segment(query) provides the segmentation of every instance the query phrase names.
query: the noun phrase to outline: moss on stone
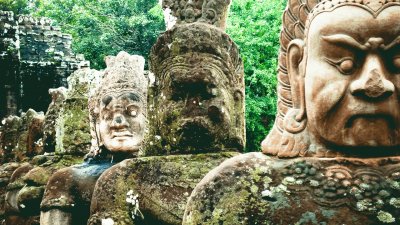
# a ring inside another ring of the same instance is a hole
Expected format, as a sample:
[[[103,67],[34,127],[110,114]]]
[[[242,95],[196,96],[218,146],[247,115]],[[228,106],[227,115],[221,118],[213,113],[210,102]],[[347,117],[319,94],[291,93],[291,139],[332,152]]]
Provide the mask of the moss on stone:
[[[179,155],[161,156],[143,157],[134,159],[126,160],[109,169],[100,179],[97,186],[98,192],[94,194],[93,199],[98,198],[97,207],[101,208],[101,212],[95,212],[98,217],[104,218],[106,214],[117,210],[124,213],[121,218],[129,217],[129,212],[132,210],[126,200],[128,191],[132,190],[134,194],[138,194],[140,209],[144,215],[145,219],[145,224],[181,224],[182,218],[188,197],[198,182],[202,179],[204,175],[223,161],[228,158],[238,154],[226,152],[224,153],[189,155]],[[117,219],[115,221],[119,224]]]

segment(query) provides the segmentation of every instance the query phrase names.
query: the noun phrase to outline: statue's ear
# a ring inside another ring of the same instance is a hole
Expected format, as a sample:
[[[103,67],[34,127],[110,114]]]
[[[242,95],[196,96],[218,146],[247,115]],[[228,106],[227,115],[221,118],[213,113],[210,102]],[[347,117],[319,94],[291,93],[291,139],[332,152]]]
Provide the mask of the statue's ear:
[[[294,108],[299,110],[301,114],[305,113],[305,103],[304,80],[304,68],[302,67],[304,51],[304,42],[299,39],[294,39],[289,43],[287,51],[287,58],[286,56],[287,64],[288,74],[290,82],[292,95],[293,107]],[[296,120],[299,119],[305,115],[298,115],[299,117],[296,116]]]

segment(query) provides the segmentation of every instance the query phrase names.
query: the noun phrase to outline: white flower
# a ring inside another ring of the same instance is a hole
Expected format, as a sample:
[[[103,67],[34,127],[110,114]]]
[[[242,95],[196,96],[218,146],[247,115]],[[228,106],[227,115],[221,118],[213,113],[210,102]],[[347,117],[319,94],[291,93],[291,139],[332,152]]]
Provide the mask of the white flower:
[[[155,139],[157,140],[161,140],[161,136],[157,135],[155,135]]]
[[[127,195],[132,195],[133,194],[133,190],[131,190],[127,192]]]
[[[102,225],[114,225],[114,223],[113,219],[109,218],[105,219],[102,219]]]

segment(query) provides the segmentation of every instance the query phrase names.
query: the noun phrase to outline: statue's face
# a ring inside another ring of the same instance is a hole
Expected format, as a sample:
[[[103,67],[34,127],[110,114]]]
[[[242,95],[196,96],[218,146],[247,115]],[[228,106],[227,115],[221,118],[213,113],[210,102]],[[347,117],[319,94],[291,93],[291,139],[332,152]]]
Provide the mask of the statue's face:
[[[143,113],[144,107],[139,97],[133,93],[126,92],[116,96],[106,95],[101,99],[99,117],[100,121],[99,130],[100,137],[105,147],[112,152],[137,152],[142,143],[145,127],[145,117]]]
[[[235,91],[231,86],[231,81],[227,78],[232,76],[224,63],[208,54],[198,53],[190,55],[184,55],[176,57],[174,62],[164,74],[165,78],[162,89],[161,97],[166,101],[160,101],[158,114],[162,125],[165,129],[161,129],[161,138],[170,137],[169,142],[174,146],[183,149],[194,149],[200,151],[207,149],[212,149],[216,150],[221,149],[221,144],[225,148],[243,149],[244,137],[239,135],[240,131],[237,128],[243,125],[243,93],[239,91]]]
[[[368,11],[362,8],[348,5],[316,16],[310,26],[307,43],[305,73],[305,102],[308,121],[308,127],[318,141],[330,146],[371,147],[392,147],[400,145],[400,106],[399,102],[400,74],[400,15],[400,6],[392,6],[383,10],[375,17]]]
[[[195,22],[197,18],[201,17],[202,10],[201,12],[203,1],[201,0],[187,0],[187,2],[181,1],[180,5],[181,4],[184,4],[182,14],[183,17],[186,22]]]

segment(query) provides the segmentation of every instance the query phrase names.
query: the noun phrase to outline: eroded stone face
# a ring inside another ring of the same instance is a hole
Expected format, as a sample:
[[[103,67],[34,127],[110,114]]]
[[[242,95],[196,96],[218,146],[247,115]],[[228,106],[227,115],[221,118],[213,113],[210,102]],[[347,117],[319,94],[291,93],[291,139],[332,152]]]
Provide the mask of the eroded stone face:
[[[142,142],[146,126],[147,88],[147,79],[144,75],[144,58],[140,56],[130,55],[125,52],[121,52],[115,57],[106,57],[107,68],[104,72],[104,79],[89,101],[93,131],[92,135],[94,146],[91,148],[101,148],[103,146],[112,153],[137,153]]]
[[[143,139],[145,128],[145,123],[146,119],[142,111],[144,110],[143,100],[135,94],[130,92],[126,92],[116,96],[107,95],[102,98],[101,105],[99,129],[100,136],[106,148],[113,152],[123,152],[138,151]]]
[[[305,98],[309,128],[319,142],[338,146],[365,147],[400,147],[400,104],[399,99],[400,77],[400,59],[399,46],[397,42],[400,34],[400,25],[392,22],[400,19],[400,6],[389,7],[376,15],[372,15],[370,11],[356,6],[345,6],[328,13],[322,13],[314,18],[309,29],[307,44],[308,48],[305,69]],[[358,19],[353,19],[356,14]]]
[[[47,225],[58,224],[86,224],[89,214],[89,209],[92,193],[97,180],[101,174],[115,163],[134,155],[141,145],[146,125],[147,79],[144,75],[144,57],[131,55],[125,52],[121,52],[116,56],[106,57],[107,68],[100,84],[90,95],[88,106],[90,114],[90,134],[92,138],[91,152],[87,156],[87,162],[59,170],[52,175],[47,184],[41,204],[41,224]]]
[[[211,26],[200,23],[179,26],[160,37],[152,51],[152,69],[156,78],[156,84],[152,91],[153,101],[150,105],[150,131],[146,141],[147,146],[145,150],[147,155],[177,153],[211,152],[231,150],[243,150],[245,142],[244,127],[244,85],[242,63],[238,54],[236,46],[225,33]]]
[[[191,147],[199,149],[209,148],[212,143],[225,143],[227,148],[236,148],[243,149],[243,141],[239,135],[235,132],[236,121],[236,115],[238,109],[237,105],[242,104],[243,98],[243,93],[239,91],[235,92],[229,88],[229,80],[224,72],[223,63],[205,54],[199,54],[197,55],[186,55],[178,57],[186,62],[172,66],[165,74],[166,79],[164,82],[171,85],[165,87],[162,92],[166,98],[164,107],[159,106],[159,115],[161,122],[167,125],[174,123],[177,129],[172,131],[161,130],[160,135],[162,137],[171,136],[177,145],[184,147]],[[175,117],[176,113],[180,116]]]

